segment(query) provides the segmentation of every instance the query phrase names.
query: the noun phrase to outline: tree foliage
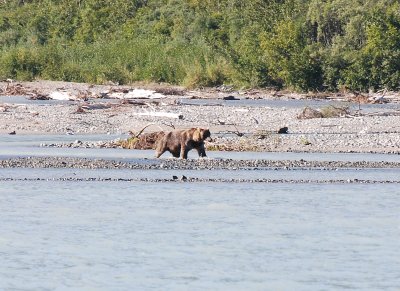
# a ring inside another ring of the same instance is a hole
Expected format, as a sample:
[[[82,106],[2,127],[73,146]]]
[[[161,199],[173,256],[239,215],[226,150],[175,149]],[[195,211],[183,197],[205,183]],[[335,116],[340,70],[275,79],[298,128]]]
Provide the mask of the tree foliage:
[[[211,86],[227,83],[240,87],[274,86],[296,90],[337,90],[344,86],[359,90],[379,89],[384,88],[398,90],[400,83],[400,7],[398,0],[252,0],[246,1],[230,0],[95,0],[10,0],[0,2],[0,78],[32,79],[37,78],[99,83],[109,81],[124,83],[140,80],[167,82],[189,86]]]

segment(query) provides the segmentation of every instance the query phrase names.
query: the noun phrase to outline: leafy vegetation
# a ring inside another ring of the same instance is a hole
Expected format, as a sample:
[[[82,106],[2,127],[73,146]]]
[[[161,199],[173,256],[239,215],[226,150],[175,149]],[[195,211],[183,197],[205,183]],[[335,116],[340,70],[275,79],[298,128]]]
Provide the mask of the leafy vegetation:
[[[2,0],[0,6],[0,78],[15,78],[21,80],[29,80],[37,78],[70,81],[100,83],[111,81],[123,84],[139,80],[171,83],[194,87],[230,84],[240,87],[256,87],[271,86],[301,91],[314,90],[326,90],[335,91],[347,88],[354,90],[376,90],[384,88],[398,91],[400,82],[400,5],[398,0],[217,0],[71,0]]]

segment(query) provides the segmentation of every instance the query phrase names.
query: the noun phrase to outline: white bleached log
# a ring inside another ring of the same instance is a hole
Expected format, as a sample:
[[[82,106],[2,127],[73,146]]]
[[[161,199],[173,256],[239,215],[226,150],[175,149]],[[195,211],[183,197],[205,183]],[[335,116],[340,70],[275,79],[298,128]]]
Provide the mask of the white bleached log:
[[[63,91],[54,91],[49,94],[49,98],[55,100],[77,100],[77,96],[73,95],[71,92]]]
[[[127,93],[121,92],[110,92],[112,93],[106,92],[102,92],[103,96],[105,96],[109,98],[124,99],[158,99],[165,98],[165,95],[157,92],[153,90],[139,89],[131,89],[133,90],[129,90]]]
[[[144,116],[164,117],[171,118],[182,119],[183,117],[184,116],[180,113],[161,112],[145,112],[143,113],[135,113],[135,115]]]

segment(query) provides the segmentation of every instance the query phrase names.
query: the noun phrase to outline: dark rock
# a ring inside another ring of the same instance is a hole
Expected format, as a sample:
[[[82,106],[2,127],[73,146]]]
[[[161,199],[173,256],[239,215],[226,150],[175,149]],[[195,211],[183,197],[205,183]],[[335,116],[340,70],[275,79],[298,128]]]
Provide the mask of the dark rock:
[[[241,100],[232,95],[228,95],[230,96],[226,96],[221,99],[225,100],[230,101],[237,100]]]
[[[30,100],[50,100],[51,98],[47,95],[36,93],[29,97]]]

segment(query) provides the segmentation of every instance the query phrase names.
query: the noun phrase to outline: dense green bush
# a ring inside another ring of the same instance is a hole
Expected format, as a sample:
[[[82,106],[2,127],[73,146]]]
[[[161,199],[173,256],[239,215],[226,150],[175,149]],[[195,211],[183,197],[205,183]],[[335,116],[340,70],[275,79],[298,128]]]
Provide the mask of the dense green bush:
[[[364,1],[342,0],[275,0],[271,1],[207,0],[162,1],[150,0],[35,0],[29,1],[11,0],[0,3],[0,78],[13,78],[24,80],[39,78],[83,82],[103,83],[108,81],[127,83],[140,80],[181,84],[189,87],[212,86],[227,83],[240,87],[274,86],[302,91],[313,90],[338,90],[344,86],[357,90],[365,90],[386,88],[398,91],[400,82],[400,3],[396,0],[368,0]]]

